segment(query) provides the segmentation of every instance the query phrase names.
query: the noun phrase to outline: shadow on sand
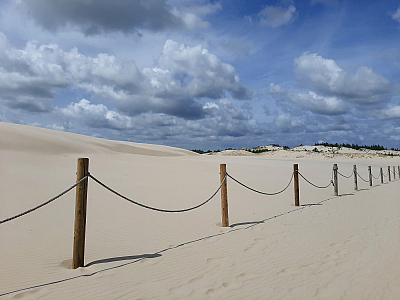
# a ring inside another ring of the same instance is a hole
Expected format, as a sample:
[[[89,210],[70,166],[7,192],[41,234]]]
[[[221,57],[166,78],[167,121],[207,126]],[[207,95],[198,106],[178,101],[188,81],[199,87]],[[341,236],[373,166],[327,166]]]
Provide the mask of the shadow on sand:
[[[161,254],[155,253],[153,254],[146,254],[130,256],[126,256],[109,258],[97,260],[91,262],[85,265],[84,267],[88,267],[96,264],[111,263],[109,262],[123,261],[139,259],[154,258],[161,257]]]

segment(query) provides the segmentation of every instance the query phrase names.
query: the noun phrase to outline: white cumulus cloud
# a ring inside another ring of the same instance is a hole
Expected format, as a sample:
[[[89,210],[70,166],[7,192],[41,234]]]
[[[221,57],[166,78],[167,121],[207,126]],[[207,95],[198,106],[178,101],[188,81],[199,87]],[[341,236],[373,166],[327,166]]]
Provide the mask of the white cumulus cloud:
[[[379,96],[389,91],[390,87],[389,81],[384,77],[373,72],[370,68],[363,66],[358,69],[355,74],[349,73],[338,66],[334,60],[330,59],[326,59],[315,53],[309,53],[307,52],[294,59],[294,69],[296,73],[307,78],[314,86],[320,92],[332,95],[351,101],[362,103],[376,102],[380,100]]]
[[[76,47],[66,52],[55,44],[40,45],[36,42],[28,42],[24,48],[18,49],[11,46],[4,34],[0,34],[0,101],[11,108],[34,112],[49,112],[53,109],[52,104],[60,90],[79,89],[97,98],[96,100],[113,104],[117,110],[132,116],[145,112],[163,113],[190,119],[204,118],[205,114],[201,104],[195,100],[199,98],[220,99],[227,91],[234,99],[244,99],[249,97],[247,88],[239,82],[239,78],[233,66],[223,62],[216,56],[200,45],[192,47],[177,43],[171,40],[167,40],[160,56],[153,67],[139,69],[133,61],[124,62],[112,55],[101,53],[93,57],[87,56],[80,53]]]
[[[69,119],[78,119],[83,120],[83,122],[92,127],[99,128],[124,129],[132,128],[133,125],[130,118],[126,116],[122,115],[115,111],[108,109],[105,105],[101,104],[90,104],[90,100],[83,99],[76,103],[71,103],[65,108],[59,108],[58,111],[61,115]]]
[[[345,113],[347,111],[346,106],[343,101],[335,97],[326,97],[318,95],[310,90],[308,93],[288,93],[289,98],[290,98],[304,108],[318,114],[332,115]]]

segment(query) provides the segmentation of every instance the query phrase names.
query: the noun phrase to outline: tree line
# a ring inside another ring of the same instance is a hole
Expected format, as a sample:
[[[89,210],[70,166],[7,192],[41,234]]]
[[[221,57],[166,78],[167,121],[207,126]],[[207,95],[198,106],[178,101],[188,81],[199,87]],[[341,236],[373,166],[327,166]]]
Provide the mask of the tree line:
[[[398,148],[391,148],[389,149],[378,144],[370,145],[363,145],[344,143],[340,144],[336,143],[335,144],[331,143],[323,142],[321,143],[315,143],[315,146],[320,146],[318,145],[329,147],[335,147],[340,148],[344,147],[353,149],[358,150],[363,148],[365,149],[376,150],[380,151],[381,150],[385,150],[400,151]]]

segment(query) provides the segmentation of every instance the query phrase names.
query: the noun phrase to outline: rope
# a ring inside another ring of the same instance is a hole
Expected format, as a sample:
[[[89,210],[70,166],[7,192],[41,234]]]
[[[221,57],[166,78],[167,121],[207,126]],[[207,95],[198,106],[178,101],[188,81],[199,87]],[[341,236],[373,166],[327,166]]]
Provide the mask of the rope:
[[[375,177],[371,172],[371,176],[375,179],[378,180],[379,178],[379,174],[378,177]]]
[[[308,180],[299,172],[297,173],[307,182],[317,188],[318,188],[322,189],[327,188],[332,184],[333,184],[333,180],[331,180],[329,184],[326,186],[318,186],[314,184]]]
[[[184,209],[174,210],[169,210],[152,207],[138,202],[131,199],[119,193],[106,185],[93,176],[89,174],[90,179],[91,178],[97,183],[106,189],[118,196],[136,205],[152,210],[160,212],[173,213],[177,213],[186,212],[192,210],[193,210],[202,206],[209,202],[218,192],[220,190],[228,175],[226,174],[223,180],[218,188],[212,196],[205,201],[196,206]]]
[[[0,224],[6,223],[7,222],[25,215],[38,209],[48,204],[49,204],[62,196],[74,188],[80,183],[84,180],[88,178],[91,175],[89,174],[88,174],[77,182],[72,186],[58,195],[43,203],[37,206],[19,214],[12,217],[10,217],[1,221],[0,220]]]
[[[345,178],[349,178],[353,176],[353,172],[352,174],[349,175],[351,176],[346,176],[342,174],[338,171],[337,172],[338,174]]]
[[[239,184],[248,189],[254,192],[264,195],[273,196],[273,195],[277,195],[285,191],[289,186],[293,179],[293,172],[292,175],[288,184],[284,189],[278,192],[272,193],[268,193],[259,191],[252,188],[242,183],[230,175],[228,173],[228,177],[230,178]]]
[[[365,182],[369,182],[369,180],[366,180],[362,178],[358,172],[357,171],[357,176],[362,180]]]

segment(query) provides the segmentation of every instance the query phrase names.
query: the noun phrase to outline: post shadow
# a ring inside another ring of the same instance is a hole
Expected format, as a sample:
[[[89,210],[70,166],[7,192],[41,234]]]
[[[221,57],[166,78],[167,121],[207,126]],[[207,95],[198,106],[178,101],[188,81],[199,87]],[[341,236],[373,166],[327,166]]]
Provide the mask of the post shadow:
[[[152,254],[145,254],[139,255],[127,256],[115,257],[97,260],[91,262],[85,265],[84,267],[88,267],[93,265],[107,263],[119,261],[134,260],[136,259],[153,258],[161,257],[162,255],[158,253],[154,253]]]

